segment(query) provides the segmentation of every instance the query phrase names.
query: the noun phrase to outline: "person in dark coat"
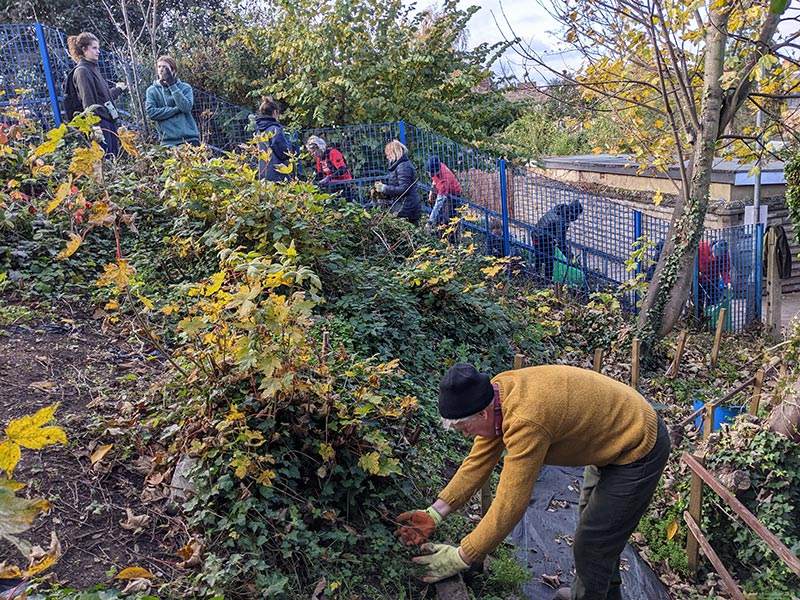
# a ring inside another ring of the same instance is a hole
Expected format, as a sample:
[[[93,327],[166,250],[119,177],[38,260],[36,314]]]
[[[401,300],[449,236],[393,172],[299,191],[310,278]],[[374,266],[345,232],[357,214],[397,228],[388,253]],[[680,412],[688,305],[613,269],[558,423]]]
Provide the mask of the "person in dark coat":
[[[554,252],[557,246],[568,262],[572,259],[572,253],[567,242],[566,235],[569,227],[583,212],[582,204],[577,200],[568,204],[564,203],[556,205],[542,216],[531,231],[531,243],[534,249],[536,269],[544,271],[545,279],[549,281],[553,275]]]
[[[255,118],[255,125],[257,133],[268,135],[269,139],[259,142],[259,150],[269,153],[269,161],[259,160],[259,178],[274,182],[290,182],[292,167],[291,146],[285,136],[282,125],[278,121],[280,114],[280,106],[271,97],[264,97]]]
[[[393,140],[385,146],[385,156],[389,162],[387,183],[377,181],[374,186],[377,191],[387,197],[390,207],[390,211],[416,225],[419,221],[421,214],[421,204],[418,189],[418,179],[415,168],[408,156],[406,147],[399,140]]]
[[[97,63],[100,56],[99,41],[93,33],[83,32],[75,36],[68,36],[67,43],[70,56],[77,64],[71,75],[78,96],[83,110],[91,108],[93,112],[101,120],[98,124],[102,131],[104,140],[100,145],[108,156],[119,157],[120,149],[117,122],[119,116],[114,101],[128,88],[124,82],[119,82],[111,89],[101,73]]]

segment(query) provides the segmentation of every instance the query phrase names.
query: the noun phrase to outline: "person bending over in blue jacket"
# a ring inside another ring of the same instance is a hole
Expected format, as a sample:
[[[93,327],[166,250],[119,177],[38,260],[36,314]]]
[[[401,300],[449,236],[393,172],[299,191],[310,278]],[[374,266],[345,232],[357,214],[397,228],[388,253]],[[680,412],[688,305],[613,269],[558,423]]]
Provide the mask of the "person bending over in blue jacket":
[[[200,145],[200,134],[196,123],[192,115],[194,100],[193,90],[191,86],[177,78],[177,64],[174,58],[165,55],[158,57],[156,65],[158,79],[146,90],[146,110],[148,118],[154,121],[159,134],[161,144],[168,147],[181,145],[187,143],[195,146]]]

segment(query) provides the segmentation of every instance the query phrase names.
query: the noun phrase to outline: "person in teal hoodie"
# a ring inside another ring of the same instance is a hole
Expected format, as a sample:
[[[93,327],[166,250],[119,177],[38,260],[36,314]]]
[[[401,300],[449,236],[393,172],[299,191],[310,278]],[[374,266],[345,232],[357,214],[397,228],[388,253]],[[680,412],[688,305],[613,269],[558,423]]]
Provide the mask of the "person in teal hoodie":
[[[174,58],[165,55],[158,58],[156,65],[158,77],[146,91],[146,108],[147,116],[155,122],[159,135],[161,144],[168,147],[181,145],[187,143],[195,146],[200,145],[200,137],[197,125],[192,115],[192,110],[194,102],[194,94],[191,86],[176,77],[177,69],[177,64]]]

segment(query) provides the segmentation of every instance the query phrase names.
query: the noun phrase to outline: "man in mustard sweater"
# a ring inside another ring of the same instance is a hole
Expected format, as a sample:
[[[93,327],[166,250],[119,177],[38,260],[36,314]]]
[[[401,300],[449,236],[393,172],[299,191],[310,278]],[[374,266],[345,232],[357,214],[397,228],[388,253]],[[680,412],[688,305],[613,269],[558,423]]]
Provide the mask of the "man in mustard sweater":
[[[505,372],[492,378],[461,362],[448,370],[440,384],[439,408],[445,428],[454,428],[475,439],[472,449],[448,485],[428,509],[403,513],[396,519],[405,524],[397,531],[406,545],[421,545],[428,554],[412,559],[427,567],[426,582],[433,583],[467,569],[471,563],[480,561],[504,540],[525,514],[541,465],[586,466],[579,504],[579,521],[574,537],[575,578],[571,587],[558,590],[553,600],[621,600],[619,562],[624,546],[649,504],[670,453],[668,430],[651,405],[634,389],[593,371],[562,365],[533,367]],[[505,449],[506,453],[494,502],[474,531],[462,539],[459,547],[425,543],[446,515],[464,505],[487,481]]]

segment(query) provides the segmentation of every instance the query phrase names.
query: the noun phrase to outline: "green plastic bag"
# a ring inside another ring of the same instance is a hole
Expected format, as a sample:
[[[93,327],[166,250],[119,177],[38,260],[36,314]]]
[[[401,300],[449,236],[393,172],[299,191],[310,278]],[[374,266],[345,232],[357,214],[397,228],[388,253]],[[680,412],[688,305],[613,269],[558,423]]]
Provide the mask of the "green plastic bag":
[[[729,332],[733,330],[732,313],[731,307],[732,301],[732,294],[729,290],[725,290],[721,299],[717,304],[707,306],[705,309],[706,316],[712,329],[716,328],[719,317],[720,310],[725,307],[726,311],[724,322],[724,330]]]
[[[569,262],[557,246],[554,246],[554,253],[553,276],[553,282],[561,282],[568,285],[576,287],[582,287],[585,283],[585,276],[583,272],[580,268],[569,263]]]

